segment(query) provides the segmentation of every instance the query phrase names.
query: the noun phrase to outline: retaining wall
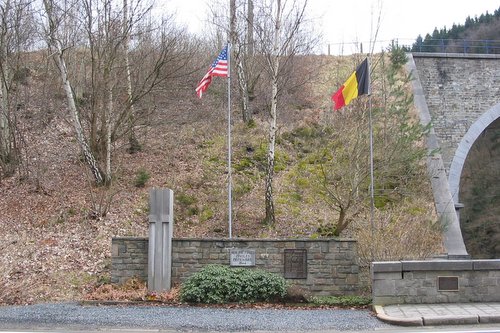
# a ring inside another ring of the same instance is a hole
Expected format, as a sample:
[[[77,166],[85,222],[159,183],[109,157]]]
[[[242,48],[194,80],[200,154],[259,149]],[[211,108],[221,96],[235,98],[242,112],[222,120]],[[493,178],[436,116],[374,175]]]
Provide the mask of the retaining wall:
[[[373,304],[380,305],[412,303],[412,304],[435,303],[500,302],[500,259],[492,260],[440,260],[416,261],[373,262],[371,267]]]
[[[172,285],[180,284],[188,277],[208,264],[218,264],[262,269],[283,276],[293,284],[297,285],[314,295],[355,295],[360,293],[359,272],[357,257],[356,241],[350,240],[263,240],[239,239],[231,240],[225,239],[172,239]],[[122,283],[133,277],[137,277],[147,281],[148,249],[148,238],[130,238],[112,238],[112,283]]]

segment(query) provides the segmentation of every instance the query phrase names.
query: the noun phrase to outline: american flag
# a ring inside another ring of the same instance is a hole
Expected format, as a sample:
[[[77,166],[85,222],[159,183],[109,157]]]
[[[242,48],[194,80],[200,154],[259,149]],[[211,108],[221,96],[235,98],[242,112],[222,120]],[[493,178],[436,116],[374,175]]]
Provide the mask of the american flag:
[[[196,90],[198,97],[201,98],[204,91],[206,91],[212,80],[212,76],[216,76],[227,77],[228,75],[228,57],[227,52],[228,48],[226,44],[226,46],[220,53],[216,59],[212,64],[208,71],[202,79],[197,85]]]

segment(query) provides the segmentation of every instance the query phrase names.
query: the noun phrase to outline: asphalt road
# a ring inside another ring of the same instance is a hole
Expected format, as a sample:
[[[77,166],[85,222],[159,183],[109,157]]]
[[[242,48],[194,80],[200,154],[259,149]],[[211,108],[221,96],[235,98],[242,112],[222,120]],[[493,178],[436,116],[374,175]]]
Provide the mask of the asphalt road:
[[[262,331],[271,332],[352,331],[368,331],[394,327],[378,320],[370,310],[330,309],[299,310],[293,309],[243,309],[211,308],[180,306],[83,306],[76,303],[57,303],[55,304],[39,304],[27,306],[8,306],[0,307],[0,330],[56,330],[60,329],[69,330],[106,330],[113,329],[174,331],[181,332],[241,332]]]
[[[500,333],[500,324],[423,327],[405,327],[386,324],[375,317],[371,310],[329,309],[300,310],[296,309],[257,309],[169,306],[81,305],[77,303],[54,303],[23,306],[0,306],[0,333],[39,333],[43,332],[58,333],[79,333],[83,332],[102,333],[124,333],[155,332],[162,333],[185,332],[253,332],[264,333],[287,332],[314,332],[318,333],[359,332],[387,333],[418,332],[432,333],[436,332],[485,333]]]

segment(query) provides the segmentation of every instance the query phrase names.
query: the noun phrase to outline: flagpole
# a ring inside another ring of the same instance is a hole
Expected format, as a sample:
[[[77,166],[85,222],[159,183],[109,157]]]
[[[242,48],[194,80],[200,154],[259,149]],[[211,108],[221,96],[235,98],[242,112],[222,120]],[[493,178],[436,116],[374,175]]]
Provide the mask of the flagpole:
[[[233,238],[232,237],[232,178],[231,155],[231,100],[230,67],[231,44],[228,41],[227,48],[227,67],[228,89],[228,123],[228,213],[229,235],[229,239]]]
[[[370,153],[370,216],[371,236],[372,240],[371,253],[371,259],[374,259],[373,247],[374,233],[374,180],[373,145],[373,136],[372,113],[372,105],[371,86],[370,63],[369,58],[368,61],[367,67],[368,73],[368,86],[369,108],[369,119]]]

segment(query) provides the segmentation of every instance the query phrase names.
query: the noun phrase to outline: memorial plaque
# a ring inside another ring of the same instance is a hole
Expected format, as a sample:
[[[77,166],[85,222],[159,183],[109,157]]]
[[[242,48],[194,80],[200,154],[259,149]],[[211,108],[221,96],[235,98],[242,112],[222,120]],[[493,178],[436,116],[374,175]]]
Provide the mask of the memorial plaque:
[[[307,279],[307,251],[304,249],[284,249],[284,277],[290,279]]]
[[[439,276],[438,279],[438,291],[458,291],[458,276]]]
[[[243,249],[231,249],[230,252],[230,266],[255,266],[255,250]]]

